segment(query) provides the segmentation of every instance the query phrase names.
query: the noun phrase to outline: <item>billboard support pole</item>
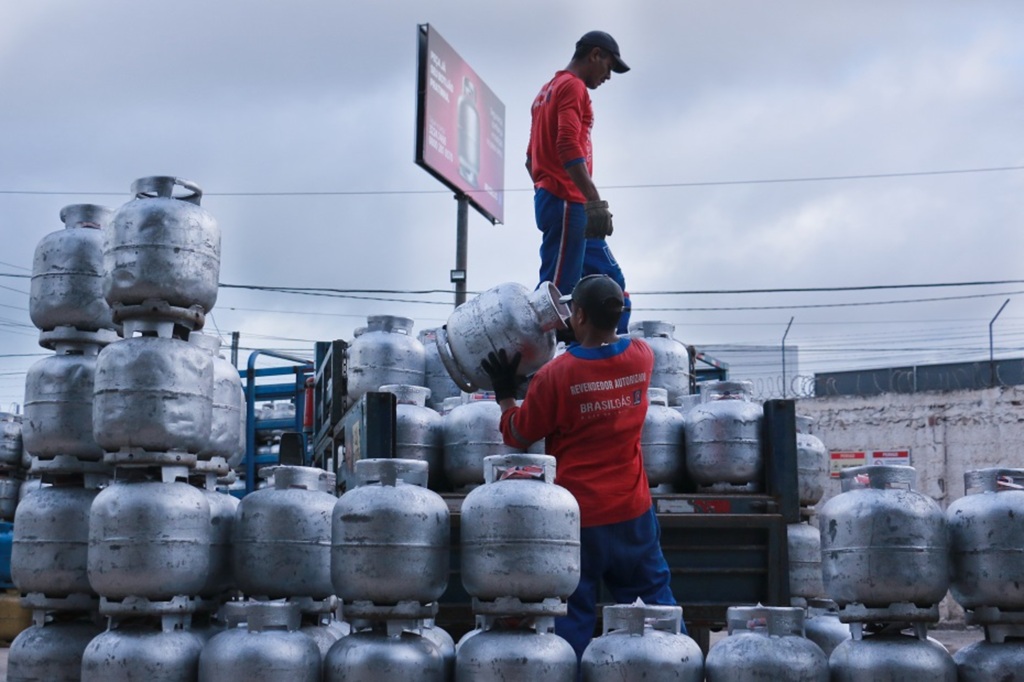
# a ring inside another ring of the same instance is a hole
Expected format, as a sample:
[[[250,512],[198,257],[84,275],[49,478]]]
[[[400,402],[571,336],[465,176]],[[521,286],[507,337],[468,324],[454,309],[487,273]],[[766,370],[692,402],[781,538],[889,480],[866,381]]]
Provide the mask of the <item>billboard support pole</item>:
[[[451,280],[455,285],[455,307],[461,305],[466,302],[467,286],[468,219],[468,209],[469,203],[467,194],[460,192],[455,195],[457,203],[456,259],[455,269],[451,271]]]

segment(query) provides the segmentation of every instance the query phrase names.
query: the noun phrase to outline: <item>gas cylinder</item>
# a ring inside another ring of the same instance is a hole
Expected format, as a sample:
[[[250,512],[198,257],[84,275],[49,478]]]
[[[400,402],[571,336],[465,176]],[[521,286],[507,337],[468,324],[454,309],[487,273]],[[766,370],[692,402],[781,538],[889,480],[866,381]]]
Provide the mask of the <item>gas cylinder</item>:
[[[95,368],[101,345],[92,343],[62,343],[56,345],[56,353],[34,363],[28,370],[25,381],[25,412],[22,427],[23,447],[44,461],[60,455],[69,455],[84,461],[100,461],[104,451],[93,438],[93,404]]]
[[[958,679],[973,682],[1019,682],[1024,679],[1024,641],[1018,638],[1013,638],[995,641],[999,639],[988,636],[984,640],[973,643],[960,649],[953,654],[953,659],[957,667]],[[1017,634],[1020,635],[1020,629],[1016,626]]]
[[[22,415],[8,412],[0,412],[0,464],[12,466],[17,466],[22,463],[23,453],[23,420]]]
[[[1022,568],[1021,549],[1024,545],[1024,469],[1007,469],[989,468],[965,472],[964,478],[966,495],[952,503],[945,513],[949,529],[952,566],[951,593],[958,603],[966,609],[988,606],[1013,611],[1024,610],[1024,584],[1021,580]]]
[[[428,464],[429,478],[429,487],[433,490],[442,489],[444,484],[443,453],[443,419],[436,411],[426,406],[431,393],[430,389],[422,386],[402,385],[385,385],[380,387],[381,392],[390,392],[396,395],[395,458],[420,460]]]
[[[484,483],[484,459],[489,456],[515,453],[516,449],[505,444],[500,430],[501,408],[495,401],[491,392],[479,391],[467,397],[466,402],[456,406],[444,416],[442,424],[443,442],[443,463],[445,476],[449,484],[456,490],[465,490]]]
[[[690,393],[690,351],[684,344],[673,337],[675,326],[671,323],[660,321],[640,321],[630,325],[630,334],[644,340],[651,348],[654,354],[654,366],[650,386],[667,389],[670,404],[675,404],[680,397]]]
[[[299,630],[300,614],[297,604],[286,602],[248,602],[244,604],[245,627],[237,627],[237,623],[210,639],[204,648],[199,659],[198,682],[218,682],[222,680],[245,680],[253,682],[321,682],[322,656],[313,638]]]
[[[211,427],[213,387],[213,361],[208,352],[181,339],[156,336],[134,336],[110,344],[100,351],[96,363],[93,404],[93,434],[97,443],[109,452],[125,449],[136,449],[162,453],[170,451],[196,453],[207,447]],[[129,335],[134,327],[126,321],[125,334]]]
[[[590,642],[583,654],[581,665],[583,681],[592,682],[610,682],[614,680],[639,679],[685,682],[704,682],[704,657],[697,643],[685,634],[681,634],[682,608],[678,606],[657,606],[620,604],[603,607],[603,635]]]
[[[197,306],[207,313],[213,308],[217,297],[220,263],[221,235],[215,219],[201,206],[202,190],[194,182],[172,177],[146,177],[135,181],[130,190],[136,197],[117,209],[104,232],[105,297],[109,304],[137,305],[149,300],[165,301],[172,306],[186,309]]]
[[[405,459],[366,459],[355,462],[355,474],[359,485],[341,495],[333,509],[331,572],[335,594],[345,602],[368,601],[377,604],[396,604],[402,602],[430,603],[440,598],[447,586],[450,554],[448,506],[440,495],[427,489],[427,466],[425,462]]]
[[[825,594],[841,607],[855,602],[869,608],[886,608],[895,603],[913,603],[919,606],[938,604],[949,588],[949,555],[945,515],[935,501],[913,489],[917,475],[913,468],[901,466],[867,466],[847,469],[841,473],[842,493],[828,500],[819,512],[819,526],[822,545],[822,569]]]
[[[200,655],[204,645],[203,639],[187,629],[162,628],[148,622],[125,621],[120,623],[114,620],[109,629],[93,639],[86,648],[82,656],[81,682],[133,682],[140,679],[149,682],[192,682],[196,680]]]
[[[752,493],[760,489],[763,475],[763,458],[761,444],[761,432],[763,420],[763,408],[752,400],[752,383],[745,381],[715,381],[702,384],[703,402],[688,411],[685,422],[686,470],[695,482],[704,486],[726,485],[744,487]]]
[[[352,341],[347,350],[348,363],[347,386],[349,405],[353,404],[366,392],[380,390],[381,385],[394,384],[425,385],[425,352],[421,343],[412,335],[413,321],[408,318],[385,315],[367,317],[367,330]]]
[[[838,608],[836,604],[830,600],[824,599],[808,599],[805,620],[805,631],[806,637],[817,644],[828,657],[838,644],[851,638],[851,630],[849,624],[842,623],[839,619]]]
[[[97,494],[90,509],[87,567],[89,582],[95,592],[112,600],[133,596],[165,601],[177,595],[196,595],[206,583],[210,566],[211,532],[211,509],[204,493],[185,483],[177,481],[120,479]],[[143,472],[131,472],[135,476],[143,477]]]
[[[22,631],[11,644],[8,652],[6,678],[10,682],[79,682],[82,678],[82,660],[85,649],[104,629],[91,620],[75,616],[56,614],[47,623],[34,625]]]
[[[577,657],[570,644],[554,633],[553,618],[522,619],[512,618],[480,617],[482,626],[477,633],[460,641],[456,656],[455,678],[456,682],[499,682],[507,680],[543,680],[547,682],[572,682],[577,679]]]
[[[956,663],[942,645],[935,640],[902,634],[875,634],[861,637],[855,631],[854,638],[838,644],[830,656],[829,662],[832,682],[861,682],[865,680],[889,682],[956,682],[958,678]],[[977,678],[965,678],[973,681]]]
[[[436,331],[436,343],[440,357],[453,381],[464,391],[471,393],[479,389],[489,390],[493,388],[489,377],[480,365],[489,353],[503,349],[511,356],[517,352],[521,355],[518,372],[525,377],[531,375],[556,355],[555,329],[565,329],[569,313],[567,306],[559,302],[560,294],[554,284],[544,281],[533,293],[518,283],[501,284],[458,306],[449,317],[446,325]]]
[[[233,527],[240,500],[232,495],[222,493],[201,483],[193,485],[205,496],[210,508],[210,566],[205,583],[198,593],[201,597],[216,598],[233,589],[235,584],[233,569],[232,541]]]
[[[449,679],[446,675],[445,662],[439,648],[429,639],[413,630],[407,629],[401,621],[380,621],[338,640],[330,649],[324,663],[324,682],[379,682],[383,680],[415,680],[425,682],[444,682]]]
[[[807,522],[787,524],[787,544],[788,548],[790,593],[792,597],[799,597],[807,599],[820,598],[824,596],[821,566],[821,541],[818,527]]]
[[[205,460],[220,456],[227,461],[240,457],[239,446],[241,439],[239,432],[244,422],[245,401],[239,372],[220,352],[221,342],[218,337],[198,332],[191,332],[188,341],[209,353],[212,361],[213,389],[211,396],[211,428],[207,445],[199,451],[199,458]]]
[[[238,507],[233,534],[234,571],[238,588],[249,596],[262,598],[307,597],[324,600],[334,594],[331,578],[331,563],[332,515],[337,499],[333,494],[335,483],[335,474],[311,467],[279,466],[274,469],[274,486],[259,490],[244,497]]]
[[[470,596],[487,602],[504,597],[514,597],[526,602],[538,602],[548,598],[567,599],[577,587],[580,574],[580,525],[579,506],[570,492],[555,483],[555,458],[547,455],[516,454],[491,456],[484,459],[485,484],[473,490],[466,496],[461,509],[461,565],[463,585]]]
[[[658,388],[649,388],[648,393],[649,403],[644,422],[641,437],[641,446],[643,457],[643,463],[650,487],[662,489],[666,492],[671,492],[674,484],[682,478],[684,470],[683,449],[684,418],[679,412],[668,407],[668,393],[666,389]]]
[[[89,204],[72,204],[64,207],[59,214],[65,228],[46,235],[37,245],[35,250],[30,288],[29,310],[32,323],[45,332],[61,326],[69,326],[83,331],[110,330],[114,328],[110,307],[104,297],[103,230],[109,222],[111,211],[105,207]]]
[[[727,612],[728,637],[717,642],[708,652],[705,668],[707,682],[752,682],[766,680],[777,682],[829,682],[829,662],[820,648],[804,636],[803,622],[804,614],[802,609],[794,607],[757,607],[728,607]]]
[[[451,397],[461,397],[461,391],[451,378],[444,366],[439,354],[436,341],[437,329],[433,328],[419,331],[418,339],[424,347],[425,357],[425,386],[431,390],[427,405],[440,413],[444,399]]]
[[[810,432],[814,421],[811,417],[803,415],[796,415],[796,426],[798,495],[801,506],[813,506],[823,497],[826,483],[828,479],[828,452],[823,442]]]
[[[19,471],[18,475],[13,475],[8,474],[0,477],[0,520],[7,521],[13,521],[15,517],[19,501],[20,488],[23,482]]]
[[[64,597],[74,594],[91,594],[92,590],[88,577],[88,556],[90,513],[91,506],[99,491],[98,486],[84,487],[80,481],[60,480],[53,485],[38,489],[25,497],[18,506],[18,522],[15,526],[10,562],[13,582],[22,593],[40,593],[50,597]]]

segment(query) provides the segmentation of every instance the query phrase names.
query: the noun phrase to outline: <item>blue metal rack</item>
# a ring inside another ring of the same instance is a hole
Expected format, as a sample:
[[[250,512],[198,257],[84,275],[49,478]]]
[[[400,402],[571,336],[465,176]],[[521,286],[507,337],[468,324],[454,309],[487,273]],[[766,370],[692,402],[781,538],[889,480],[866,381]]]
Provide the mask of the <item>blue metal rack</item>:
[[[276,455],[256,455],[256,434],[258,430],[272,430],[277,429],[294,432],[300,435],[303,453],[308,453],[308,443],[303,428],[303,422],[306,380],[314,374],[314,362],[299,357],[268,350],[256,350],[249,355],[246,371],[240,373],[244,382],[246,405],[246,450],[244,460],[246,479],[245,494],[251,493],[256,487],[257,467],[279,463]],[[257,420],[255,408],[258,401],[292,399],[296,407],[294,419],[266,420]],[[262,356],[274,358],[292,363],[291,365],[256,368],[256,360]],[[285,380],[278,383],[256,383],[260,379],[292,377],[290,381]]]

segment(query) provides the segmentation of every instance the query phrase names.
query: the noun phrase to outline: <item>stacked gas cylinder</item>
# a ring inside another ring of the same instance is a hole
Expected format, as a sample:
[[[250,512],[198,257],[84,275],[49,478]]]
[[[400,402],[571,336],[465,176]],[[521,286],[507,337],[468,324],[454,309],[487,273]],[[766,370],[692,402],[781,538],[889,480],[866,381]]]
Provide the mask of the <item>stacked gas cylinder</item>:
[[[848,469],[841,473],[842,493],[827,501],[818,515],[822,547],[822,570],[825,594],[837,604],[840,621],[850,624],[852,638],[837,645],[829,658],[832,680],[845,681],[871,679],[956,681],[956,664],[942,645],[926,637],[926,626],[939,620],[938,606],[950,586],[949,547],[945,515],[934,500],[914,490],[917,475],[913,468],[901,466],[868,466]],[[902,634],[910,626],[914,634]]]
[[[798,607],[766,607],[758,605],[729,607],[726,614],[728,637],[721,640],[709,651],[706,662],[706,682],[753,682],[757,680],[772,680],[776,682],[827,682],[830,678],[828,658],[816,644],[805,637],[804,622],[804,610]],[[885,678],[861,678],[866,679],[889,679]]]
[[[65,228],[44,236],[35,250],[30,295],[30,317],[40,331],[40,345],[55,352],[32,365],[26,376],[24,419],[18,423],[19,441],[32,456],[32,473],[44,479],[47,485],[28,494],[18,505],[11,558],[12,579],[22,595],[22,604],[33,611],[33,626],[22,632],[12,644],[8,661],[9,679],[79,679],[82,655],[89,642],[100,633],[98,599],[88,575],[89,518],[92,502],[111,477],[111,468],[103,462],[104,451],[94,439],[92,405],[98,352],[117,337],[110,307],[104,297],[103,230],[108,227],[111,211],[96,205],[69,205],[59,213]],[[5,454],[9,454],[13,421],[3,419]]]
[[[23,416],[14,412],[0,412],[0,528],[2,533],[11,533],[10,521],[13,521],[25,475],[23,439]]]
[[[648,679],[669,682],[702,682],[704,678],[704,656],[696,642],[681,632],[682,606],[652,606],[637,603],[612,605],[603,607],[603,634],[593,639],[584,652],[581,661],[582,679],[592,682],[610,682],[618,680]]]
[[[570,682],[577,677],[577,657],[569,643],[554,634],[554,617],[566,615],[566,601],[575,589],[580,578],[580,508],[571,493],[555,484],[555,459],[549,455],[511,454],[489,456],[484,460],[485,484],[470,491],[462,504],[460,535],[462,584],[471,599],[478,626],[459,642],[456,659],[456,680],[544,679],[554,682]]]
[[[1021,549],[1024,545],[1024,469],[989,468],[965,472],[965,496],[950,505],[946,513],[949,530],[952,565],[951,594],[967,612],[967,623],[984,626],[985,639],[960,650],[954,656],[961,679],[978,682],[1019,680],[1024,674],[1024,584],[1020,581],[1024,571]]]
[[[455,656],[454,642],[448,634],[433,624],[438,600],[447,587],[450,555],[450,524],[448,507],[441,496],[427,488],[428,463],[409,459],[364,459],[355,463],[358,485],[344,493],[334,504],[329,568],[335,594],[341,600],[345,616],[352,626],[352,633],[333,644],[325,656],[324,679],[331,682],[354,680],[412,679],[441,682],[451,679]]]

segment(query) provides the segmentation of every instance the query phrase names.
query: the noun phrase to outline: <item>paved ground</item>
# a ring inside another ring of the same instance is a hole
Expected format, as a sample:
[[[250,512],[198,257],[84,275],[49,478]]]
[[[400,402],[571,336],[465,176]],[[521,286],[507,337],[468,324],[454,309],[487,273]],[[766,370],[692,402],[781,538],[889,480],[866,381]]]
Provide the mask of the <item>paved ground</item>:
[[[931,636],[943,643],[951,654],[963,647],[984,638],[983,632],[978,628],[968,628],[960,630],[934,630],[930,632]],[[8,649],[4,646],[0,651],[0,682],[6,682],[6,677]],[[718,633],[712,633],[711,638],[712,644],[726,635],[723,631]]]

